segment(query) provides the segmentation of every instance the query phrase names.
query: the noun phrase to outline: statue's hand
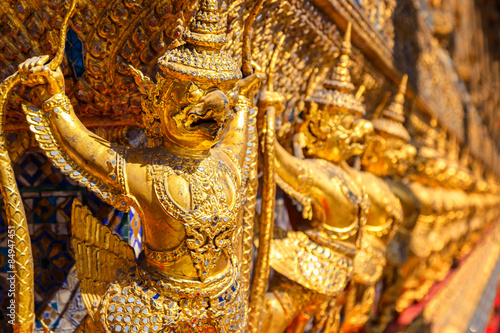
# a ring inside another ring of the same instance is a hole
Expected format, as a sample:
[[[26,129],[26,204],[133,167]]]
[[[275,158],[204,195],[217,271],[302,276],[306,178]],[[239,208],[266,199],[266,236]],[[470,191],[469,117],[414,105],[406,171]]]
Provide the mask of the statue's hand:
[[[285,98],[281,93],[270,91],[262,91],[260,94],[258,104],[259,109],[264,110],[271,106],[275,107],[276,111],[275,115],[278,116],[284,111],[285,105]]]
[[[44,89],[40,91],[40,98],[45,101],[54,95],[66,92],[65,91],[64,84],[64,75],[59,67],[55,70],[50,69],[47,63],[49,56],[45,55],[45,56],[31,58],[20,64],[18,68],[22,84],[32,87],[40,85],[45,85]]]
[[[253,92],[257,90],[260,86],[261,83],[266,79],[266,75],[263,73],[255,73],[251,75],[242,79],[237,83],[239,90],[239,95],[242,95],[248,98],[251,98]]]

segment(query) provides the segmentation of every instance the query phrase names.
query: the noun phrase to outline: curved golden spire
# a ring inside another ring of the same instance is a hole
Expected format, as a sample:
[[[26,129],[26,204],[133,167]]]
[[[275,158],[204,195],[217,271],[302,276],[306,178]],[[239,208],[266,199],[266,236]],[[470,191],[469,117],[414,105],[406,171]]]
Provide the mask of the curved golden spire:
[[[383,111],[383,117],[388,118],[401,123],[404,123],[405,120],[403,107],[404,107],[405,96],[407,85],[408,76],[405,74],[402,79],[401,83],[400,83],[398,92],[392,102],[387,109]]]
[[[355,88],[352,82],[350,74],[350,67],[351,61],[350,57],[351,49],[351,24],[349,23],[346,30],[344,40],[341,44],[339,61],[333,69],[332,79],[328,80],[325,80],[323,84],[324,89],[316,92],[308,99],[320,105],[330,106],[333,113],[338,111],[353,113],[363,116],[365,113],[365,109],[360,99],[356,98],[354,95]]]
[[[352,83],[349,69],[350,65],[351,43],[351,23],[349,23],[345,35],[344,40],[341,45],[340,51],[341,51],[338,64],[334,67],[333,72],[332,79],[324,82],[325,89],[338,90],[345,93],[351,93],[356,89]]]
[[[226,20],[217,0],[202,0],[198,10],[195,14],[189,28],[184,34],[185,43],[169,50],[158,60],[160,67],[165,74],[175,78],[199,82],[235,82],[241,79],[242,75],[239,67],[230,54],[221,48],[227,43],[226,25]]]
[[[404,105],[408,76],[405,74],[402,79],[399,86],[398,92],[391,103],[388,108],[383,111],[380,118],[377,116],[372,122],[376,131],[381,131],[400,138],[407,142],[410,141],[411,137],[406,129],[403,125],[405,121],[404,110]]]

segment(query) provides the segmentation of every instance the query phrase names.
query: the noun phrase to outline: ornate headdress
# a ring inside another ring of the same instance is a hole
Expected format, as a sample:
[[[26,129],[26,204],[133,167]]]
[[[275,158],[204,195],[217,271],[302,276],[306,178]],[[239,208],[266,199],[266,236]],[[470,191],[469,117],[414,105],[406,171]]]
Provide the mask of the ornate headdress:
[[[407,82],[407,76],[405,73],[399,86],[399,90],[397,94],[392,102],[387,109],[382,112],[382,116],[378,118],[372,120],[373,125],[375,130],[387,133],[400,138],[407,142],[411,141],[410,140],[410,136],[403,124],[405,121],[403,106],[404,105]]]
[[[222,17],[218,0],[201,0],[199,7],[191,22],[190,29],[183,34],[184,43],[167,51],[158,61],[162,74],[158,73],[156,84],[141,72],[130,65],[129,66],[140,92],[147,97],[142,99],[143,121],[147,135],[152,138],[162,138],[160,127],[161,122],[157,103],[164,103],[159,99],[160,93],[165,88],[164,84],[169,82],[163,75],[173,78],[203,83],[234,83],[242,77],[240,68],[227,52],[221,49],[227,41],[226,31],[226,18]]]
[[[227,43],[226,28],[226,18],[221,15],[221,11],[218,0],[202,0],[200,4],[199,8],[190,24],[190,29],[184,33],[185,44],[167,51],[158,61],[161,69],[166,74],[173,77],[201,82],[235,82],[241,79],[242,75],[239,67],[229,54],[221,48]]]
[[[351,33],[351,25],[349,22],[344,39],[341,46],[341,55],[338,63],[334,68],[332,78],[331,80],[327,80],[323,83],[324,89],[318,91],[311,96],[309,100],[318,104],[332,107],[333,111],[340,111],[353,113],[361,115],[361,116],[365,114],[365,108],[361,101],[353,95],[355,88],[352,83],[349,69],[350,65],[351,41],[350,43]]]

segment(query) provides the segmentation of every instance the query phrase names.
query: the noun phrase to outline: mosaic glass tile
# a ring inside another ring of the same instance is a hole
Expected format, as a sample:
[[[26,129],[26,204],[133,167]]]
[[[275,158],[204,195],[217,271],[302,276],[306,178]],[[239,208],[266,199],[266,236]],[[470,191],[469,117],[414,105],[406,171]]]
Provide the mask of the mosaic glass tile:
[[[42,332],[41,328],[42,328],[40,321],[43,321],[54,333],[63,332],[73,332],[87,314],[80,292],[77,276],[76,269],[72,268],[63,284],[60,287],[56,293],[54,293],[41,312],[36,324],[37,331]]]
[[[142,250],[142,242],[143,234],[142,227],[139,216],[135,210],[131,207],[129,214],[130,234],[129,243],[133,248],[137,258]]]
[[[78,37],[76,33],[72,28],[68,28],[66,42],[65,51],[67,59],[71,66],[74,75],[76,79],[80,77],[85,73],[84,60],[84,54],[83,43]]]
[[[74,264],[74,259],[70,249],[70,239],[69,235],[55,235],[52,231],[47,228],[37,230],[31,237],[32,243],[32,249],[34,260],[35,282],[35,289],[44,299],[54,292],[57,288],[63,284],[70,270]]]

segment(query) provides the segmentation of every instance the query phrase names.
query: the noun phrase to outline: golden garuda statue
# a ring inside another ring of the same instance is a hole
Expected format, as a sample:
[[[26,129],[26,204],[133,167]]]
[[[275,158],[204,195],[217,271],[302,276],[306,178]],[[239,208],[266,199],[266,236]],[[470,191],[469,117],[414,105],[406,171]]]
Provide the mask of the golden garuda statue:
[[[360,99],[354,96],[349,70],[349,55],[351,50],[349,26],[344,40],[338,65],[333,69],[333,79],[323,83],[325,89],[317,91],[307,100],[304,121],[300,128],[306,158],[290,154],[277,142],[275,146],[275,161],[277,184],[289,195],[301,203],[304,220],[298,231],[290,231],[283,237],[275,237],[271,243],[270,265],[278,274],[274,276],[267,294],[265,317],[260,330],[268,332],[283,332],[287,326],[300,333],[312,314],[323,315],[323,326],[330,316],[329,326],[338,325],[339,309],[334,300],[339,297],[352,277],[355,257],[360,246],[368,209],[368,198],[363,188],[350,175],[350,168],[345,161],[350,157],[359,155],[365,150],[364,137],[373,130],[371,123],[359,118],[365,113]],[[260,105],[283,103],[283,98],[276,97],[276,93],[267,92],[261,95]]]
[[[131,247],[94,219],[86,208],[76,203],[73,210],[73,242],[83,299],[90,315],[86,323],[88,330],[112,332],[240,332],[246,325],[246,291],[242,288],[236,235],[241,207],[245,202],[245,188],[247,180],[242,170],[254,149],[249,138],[254,130],[256,112],[252,107],[252,93],[264,76],[258,73],[242,78],[240,67],[223,48],[226,42],[226,22],[219,0],[202,0],[181,42],[173,46],[158,60],[159,70],[155,82],[134,68],[129,67],[143,97],[142,106],[147,134],[156,141],[156,146],[142,149],[114,145],[89,131],[75,115],[69,98],[65,95],[64,78],[60,68],[46,64],[48,56],[35,57],[20,64],[18,76],[23,85],[39,88],[41,108],[23,107],[40,146],[56,167],[79,184],[88,188],[106,202],[121,210],[133,207],[140,213],[145,237],[144,251],[137,262]]]
[[[367,241],[372,244],[372,249],[378,252],[379,259],[377,274],[371,274],[369,279],[355,282],[350,290],[346,300],[346,317],[343,327],[343,331],[356,331],[363,327],[368,320],[372,309],[375,296],[375,284],[381,277],[382,269],[387,270],[385,266],[388,260],[390,270],[398,255],[403,255],[405,244],[399,244],[409,239],[403,237],[409,232],[404,230],[404,226],[408,226],[415,222],[415,205],[411,195],[403,184],[397,179],[405,176],[414,159],[417,150],[409,143],[410,135],[403,125],[405,120],[404,113],[404,103],[407,79],[406,74],[400,83],[399,90],[391,104],[373,119],[374,132],[367,137],[367,147],[361,159],[361,164],[365,172],[360,172],[358,178],[364,185],[370,200],[370,205],[367,224],[365,228]]]

